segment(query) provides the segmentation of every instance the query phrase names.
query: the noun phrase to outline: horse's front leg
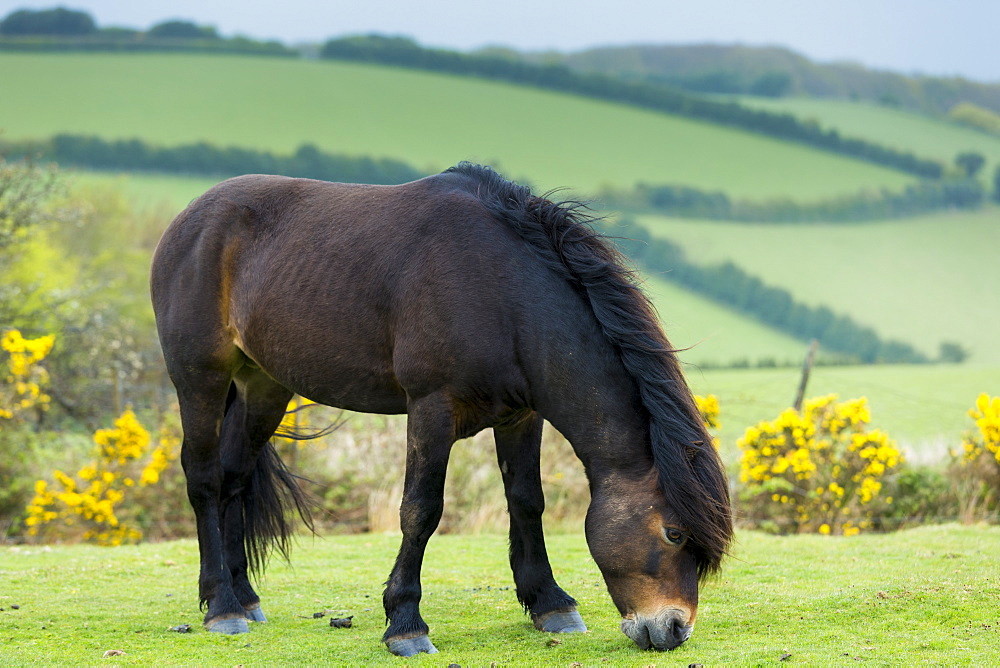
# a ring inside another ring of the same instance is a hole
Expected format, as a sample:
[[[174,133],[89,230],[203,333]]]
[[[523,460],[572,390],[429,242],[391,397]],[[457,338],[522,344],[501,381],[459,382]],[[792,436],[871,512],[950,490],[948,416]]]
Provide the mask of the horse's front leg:
[[[504,483],[510,523],[510,560],[518,599],[531,616],[532,622],[539,630],[549,632],[585,632],[587,628],[576,609],[576,601],[558,586],[554,578],[548,558],[543,535],[542,515],[545,505],[540,476],[540,450],[543,422],[539,415],[532,413],[529,417],[513,425],[494,429],[498,460]]]
[[[427,542],[438,525],[442,514],[446,467],[454,437],[453,411],[446,398],[434,395],[410,403],[408,410],[406,471],[400,515],[402,535],[401,547],[382,599],[389,625],[382,639],[391,653],[401,656],[411,656],[421,652],[437,653],[428,636],[429,628],[418,611],[421,595],[420,574],[422,561]]]

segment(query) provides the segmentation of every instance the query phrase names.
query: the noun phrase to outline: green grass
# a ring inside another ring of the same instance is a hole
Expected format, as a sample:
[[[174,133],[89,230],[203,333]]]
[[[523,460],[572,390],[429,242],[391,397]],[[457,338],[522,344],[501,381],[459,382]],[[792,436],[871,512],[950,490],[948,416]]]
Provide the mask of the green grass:
[[[192,201],[221,180],[222,178],[132,173],[120,173],[66,170],[66,177],[69,184],[87,189],[96,189],[107,192],[117,192],[126,198],[132,211],[155,211],[164,219],[163,227]]]
[[[647,276],[645,287],[657,308],[672,344],[678,348],[693,348],[685,354],[687,361],[698,364],[719,365],[742,359],[754,362],[767,357],[783,363],[798,360],[801,356],[802,343],[791,337],[744,316],[730,308],[707,299],[656,276]],[[191,200],[213,184],[213,180],[197,178],[102,174],[91,172],[73,172],[68,178],[84,192],[120,192],[134,209],[157,212],[159,229],[146,231],[146,236],[158,236],[163,227]]]
[[[952,164],[956,155],[962,152],[973,151],[983,154],[988,161],[981,174],[990,177],[995,166],[1000,163],[1000,138],[957,125],[941,119],[912,112],[863,102],[810,98],[792,98],[770,99],[740,96],[739,101],[745,105],[778,112],[787,112],[803,119],[814,119],[826,128],[836,128],[842,135],[862,138],[901,150],[912,152],[919,156],[937,159],[947,164]]]
[[[59,132],[96,134],[109,139],[136,137],[167,145],[203,140],[288,153],[305,141],[329,151],[399,158],[433,171],[466,159],[493,163],[513,178],[528,178],[543,189],[564,185],[587,194],[606,184],[627,187],[638,181],[683,183],[754,198],[786,196],[804,200],[830,197],[875,185],[898,189],[912,180],[905,174],[799,145],[719,126],[579,97],[484,80],[352,63],[184,54],[0,54],[4,93],[0,98],[0,121],[9,139],[46,137]]]
[[[639,218],[654,233],[680,244],[693,262],[711,264],[730,260],[766,282],[788,289],[796,299],[811,305],[824,305],[874,327],[881,336],[910,342],[930,356],[936,356],[941,340],[958,341],[970,350],[970,361],[995,365],[1000,363],[1000,348],[996,344],[996,332],[1000,330],[1000,310],[994,308],[1000,277],[1000,263],[996,263],[996,249],[1000,247],[1000,208],[990,206],[976,212],[945,212],[909,219],[874,223],[814,225],[748,224],[672,219],[650,215]]]
[[[922,365],[918,366],[893,366],[815,367],[811,372],[806,397],[836,394],[843,400],[866,396],[872,413],[871,426],[885,431],[903,447],[907,457],[918,463],[937,463],[948,459],[948,447],[960,447],[962,433],[974,427],[967,413],[981,392],[1000,396],[1000,365]],[[748,427],[762,420],[771,420],[793,404],[800,379],[801,369],[702,370],[689,365],[684,371],[692,388],[698,394],[716,394],[720,400],[722,428],[719,433],[722,451],[727,464],[735,467],[739,457],[735,443]],[[802,358],[806,353],[804,344],[801,350]]]
[[[687,349],[680,355],[687,363],[711,366],[728,364],[738,360],[745,360],[753,364],[762,359],[771,359],[781,363],[797,363],[802,358],[806,344],[743,315],[728,307],[686,290],[663,278],[648,275],[643,285],[652,300],[672,346],[678,349]]]
[[[805,354],[807,345],[671,283],[663,277],[647,276],[645,286],[656,306],[670,341],[677,348],[691,348],[680,353],[690,380],[697,392],[718,394],[722,400],[723,444],[729,454],[735,453],[735,441],[749,425],[773,417],[792,402],[798,382],[798,366]],[[820,367],[814,370],[808,393],[812,396],[834,392],[845,398],[868,396],[872,404],[874,425],[882,427],[903,444],[909,452],[934,461],[944,457],[947,446],[956,444],[962,431],[969,426],[966,412],[980,391],[1000,395],[1000,363],[985,361],[957,366],[881,367]],[[143,241],[144,248],[150,248],[168,219],[207,185],[196,180],[143,178],[136,180],[129,177],[124,195],[131,209],[147,207],[160,214],[143,219],[155,228],[132,228],[106,232],[111,236]],[[723,236],[705,238],[705,245],[726,242],[726,235],[751,232],[772,233],[768,227],[674,222],[687,230],[698,232],[724,231]],[[781,369],[706,370],[702,367],[745,359],[754,364],[765,357],[794,367]],[[81,186],[94,189],[109,187],[112,193],[122,186],[116,179],[84,175]],[[851,249],[863,244],[862,228],[833,227],[832,233],[848,228],[860,236],[843,242]],[[794,235],[808,232],[814,228],[780,227],[773,232]],[[751,253],[738,256],[739,261],[753,254],[752,239],[746,237]],[[972,253],[982,253],[985,248],[972,244]],[[924,326],[937,326],[939,322],[931,317]],[[983,317],[993,317],[990,309],[981,309]],[[928,230],[926,243],[932,244],[932,230]],[[173,191],[176,198],[172,206],[167,201]],[[988,282],[977,288],[988,292]],[[944,299],[946,309],[955,306]]]
[[[848,539],[813,536],[776,537],[743,532],[721,576],[703,586],[697,626],[691,640],[669,655],[639,651],[618,629],[618,617],[580,534],[556,535],[548,538],[556,579],[576,597],[590,633],[557,637],[535,631],[516,603],[506,560],[506,538],[494,535],[433,537],[425,559],[423,611],[440,654],[401,659],[390,656],[379,643],[384,626],[380,594],[400,540],[395,536],[367,535],[304,539],[293,553],[293,566],[275,562],[260,589],[269,623],[253,625],[250,635],[220,637],[201,629],[196,594],[197,546],[192,540],[118,548],[70,546],[0,548],[0,568],[5,584],[0,596],[0,665],[372,665],[534,665],[637,666],[660,665],[855,665],[858,660],[885,665],[996,665],[1000,660],[1000,620],[995,555],[1000,548],[1000,527],[929,526],[889,535],[864,535]],[[314,612],[355,617],[352,629],[330,629],[327,618],[313,619]],[[188,635],[167,629],[186,622],[194,628]],[[101,659],[110,648],[127,652],[121,657]]]

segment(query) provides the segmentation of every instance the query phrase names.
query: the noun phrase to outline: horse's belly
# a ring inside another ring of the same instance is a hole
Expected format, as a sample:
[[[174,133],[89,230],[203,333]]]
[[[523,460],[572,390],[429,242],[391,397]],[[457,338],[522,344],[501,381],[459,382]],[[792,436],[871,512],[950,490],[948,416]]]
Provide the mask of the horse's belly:
[[[321,404],[357,412],[397,414],[406,412],[406,394],[397,381],[387,357],[357,347],[349,351],[279,349],[260,353],[247,349],[243,349],[252,362],[280,384],[299,395]]]

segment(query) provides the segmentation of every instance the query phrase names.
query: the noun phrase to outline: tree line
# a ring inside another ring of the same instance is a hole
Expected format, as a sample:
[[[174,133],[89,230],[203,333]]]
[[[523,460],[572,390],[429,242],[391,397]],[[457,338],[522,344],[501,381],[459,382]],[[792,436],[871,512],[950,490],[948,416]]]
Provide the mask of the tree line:
[[[260,41],[241,36],[226,38],[220,36],[214,27],[198,25],[190,21],[170,20],[155,24],[145,31],[118,27],[99,28],[87,12],[59,7],[53,9],[37,10],[23,9],[12,12],[0,22],[0,50],[101,50],[142,51],[146,50],[167,51],[202,51],[255,54],[296,57],[300,54],[277,41]]]
[[[617,239],[622,251],[652,274],[660,275],[685,287],[736,309],[760,321],[803,341],[818,340],[825,349],[845,355],[854,363],[926,363],[931,361],[907,342],[881,339],[872,328],[859,324],[846,315],[836,313],[826,306],[812,307],[799,302],[785,289],[769,285],[730,262],[715,266],[702,266],[690,262],[681,247],[667,240],[653,237],[647,229],[628,217],[618,222],[610,231]]]
[[[817,63],[784,47],[711,44],[662,44],[598,47],[571,53],[510,54],[516,57],[537,61],[560,62],[579,72],[597,72],[621,78],[667,84],[703,93],[742,94],[771,96],[790,95],[858,100],[945,116],[957,105],[969,103],[1000,113],[1000,83],[983,83],[956,77],[913,75],[870,69],[855,63]]]
[[[367,62],[487,78],[567,92],[718,123],[814,146],[928,178],[941,178],[945,167],[939,162],[856,138],[844,137],[835,129],[824,130],[815,124],[804,122],[789,114],[752,109],[733,102],[718,101],[689,94],[671,87],[638,81],[629,81],[605,74],[577,72],[562,64],[536,64],[497,55],[467,54],[449,50],[425,48],[409,38],[368,35],[327,40],[320,52],[322,58]]]
[[[266,151],[235,147],[221,147],[202,142],[172,147],[153,146],[140,139],[106,140],[93,136],[59,134],[49,140],[34,142],[5,142],[0,145],[0,151],[12,157],[31,156],[69,166],[110,170],[147,171],[227,177],[249,173],[266,173],[334,181],[376,184],[400,184],[420,178],[426,174],[399,160],[327,153],[310,144],[302,144],[292,155],[279,155]]]
[[[987,193],[979,179],[967,176],[954,176],[938,180],[923,179],[898,193],[884,189],[873,192],[866,191],[816,202],[799,202],[788,199],[757,201],[732,198],[722,191],[708,191],[684,185],[640,183],[630,189],[605,189],[599,196],[600,202],[610,208],[633,211],[647,211],[687,217],[752,222],[848,222],[907,217],[944,209],[975,209],[982,205]]]

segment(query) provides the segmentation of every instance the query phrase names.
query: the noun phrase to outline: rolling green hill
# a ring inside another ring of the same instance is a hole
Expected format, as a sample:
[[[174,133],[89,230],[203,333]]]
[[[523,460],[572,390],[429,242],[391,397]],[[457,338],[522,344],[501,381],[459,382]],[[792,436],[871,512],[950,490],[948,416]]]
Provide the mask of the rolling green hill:
[[[689,260],[705,264],[719,263],[730,260],[769,283],[786,288],[798,299],[812,305],[826,305],[875,328],[880,335],[909,341],[933,357],[941,340],[957,341],[969,349],[971,362],[1000,364],[1000,348],[996,344],[996,332],[1000,330],[1000,312],[995,308],[997,287],[1000,283],[1000,265],[996,261],[996,249],[1000,247],[1000,208],[988,207],[978,212],[950,212],[910,219],[875,223],[795,226],[697,221],[644,216],[640,220],[654,233],[682,245]]]
[[[629,185],[636,180],[684,182],[748,197],[824,197],[865,187],[894,187],[907,182],[906,176],[861,162],[727,128],[586,99],[493,82],[369,65],[226,56],[147,54],[0,54],[8,95],[0,96],[0,114],[10,139],[47,136],[59,132],[95,133],[109,138],[137,136],[167,145],[202,140],[289,152],[306,140],[330,151],[397,157],[433,171],[468,157],[493,163],[514,179],[530,179],[540,188],[568,183],[584,193],[605,183]],[[892,258],[878,255],[904,229],[889,223],[871,227],[817,226],[802,228],[709,224],[648,218],[643,221],[680,242],[692,260],[731,260],[811,304],[826,304],[878,329],[878,334],[915,342],[933,356],[941,339],[958,340],[970,348],[976,361],[994,360],[985,334],[993,320],[982,314],[966,329],[968,303],[952,295],[976,284],[959,252],[962,244],[984,253],[992,213],[958,216],[979,223],[952,225],[952,217],[931,217],[900,235],[912,244]],[[801,343],[655,279],[650,285],[668,328],[676,322],[675,346],[698,344],[685,359],[701,364],[772,358],[780,363],[801,358]],[[146,176],[124,183],[143,202],[166,200],[177,210],[214,180]],[[947,276],[936,282],[926,270],[938,261],[925,250],[935,247],[943,226],[974,230],[949,237],[956,244]],[[887,276],[883,291],[871,290],[870,273],[855,270],[875,261]],[[818,261],[803,261],[802,245],[824,249]],[[922,318],[915,314],[943,303],[942,317]],[[265,91],[248,101],[245,91]],[[74,99],[72,112],[60,100]],[[841,279],[843,266],[854,270]]]
[[[644,286],[658,311],[671,342],[676,348],[691,348],[680,355],[684,362],[696,365],[716,366],[744,360],[753,365],[766,358],[782,364],[798,362],[804,353],[804,344],[730,308],[686,290],[660,276],[646,276]],[[157,216],[158,226],[163,227],[194,198],[216,183],[213,179],[136,175],[118,175],[83,172],[70,174],[71,181],[85,193],[98,193],[109,190],[122,192],[132,208]],[[156,238],[161,230],[149,230],[144,236]]]
[[[741,104],[770,111],[790,113],[802,119],[814,119],[823,127],[837,129],[841,134],[863,138],[898,149],[904,149],[951,164],[958,153],[969,151],[980,152],[988,161],[981,173],[989,177],[996,165],[1000,164],[1000,138],[936,118],[909,111],[869,103],[840,100],[809,98],[783,98],[775,99],[743,96],[738,99]]]
[[[955,104],[965,101],[1000,111],[1000,84],[973,81],[960,77],[941,77],[905,74],[868,68],[852,62],[819,63],[781,46],[750,46],[738,44],[664,44],[598,47],[567,54],[523,54],[527,58],[563,62],[576,70],[600,72],[629,78],[671,83],[686,89],[712,93],[737,92],[768,95],[787,94],[819,97],[889,102],[907,108],[945,115]]]
[[[492,163],[514,178],[531,180],[541,189],[567,185],[578,193],[594,192],[604,184],[631,186],[637,181],[683,183],[755,199],[787,197],[803,200],[826,198],[874,186],[899,189],[913,179],[892,170],[743,131],[604,102],[489,81],[369,65],[270,58],[168,54],[40,54],[0,53],[4,93],[0,98],[0,117],[7,139],[41,138],[64,132],[123,138],[136,137],[166,145],[202,140],[289,153],[306,141],[332,152],[397,158],[432,172],[466,159]]]

